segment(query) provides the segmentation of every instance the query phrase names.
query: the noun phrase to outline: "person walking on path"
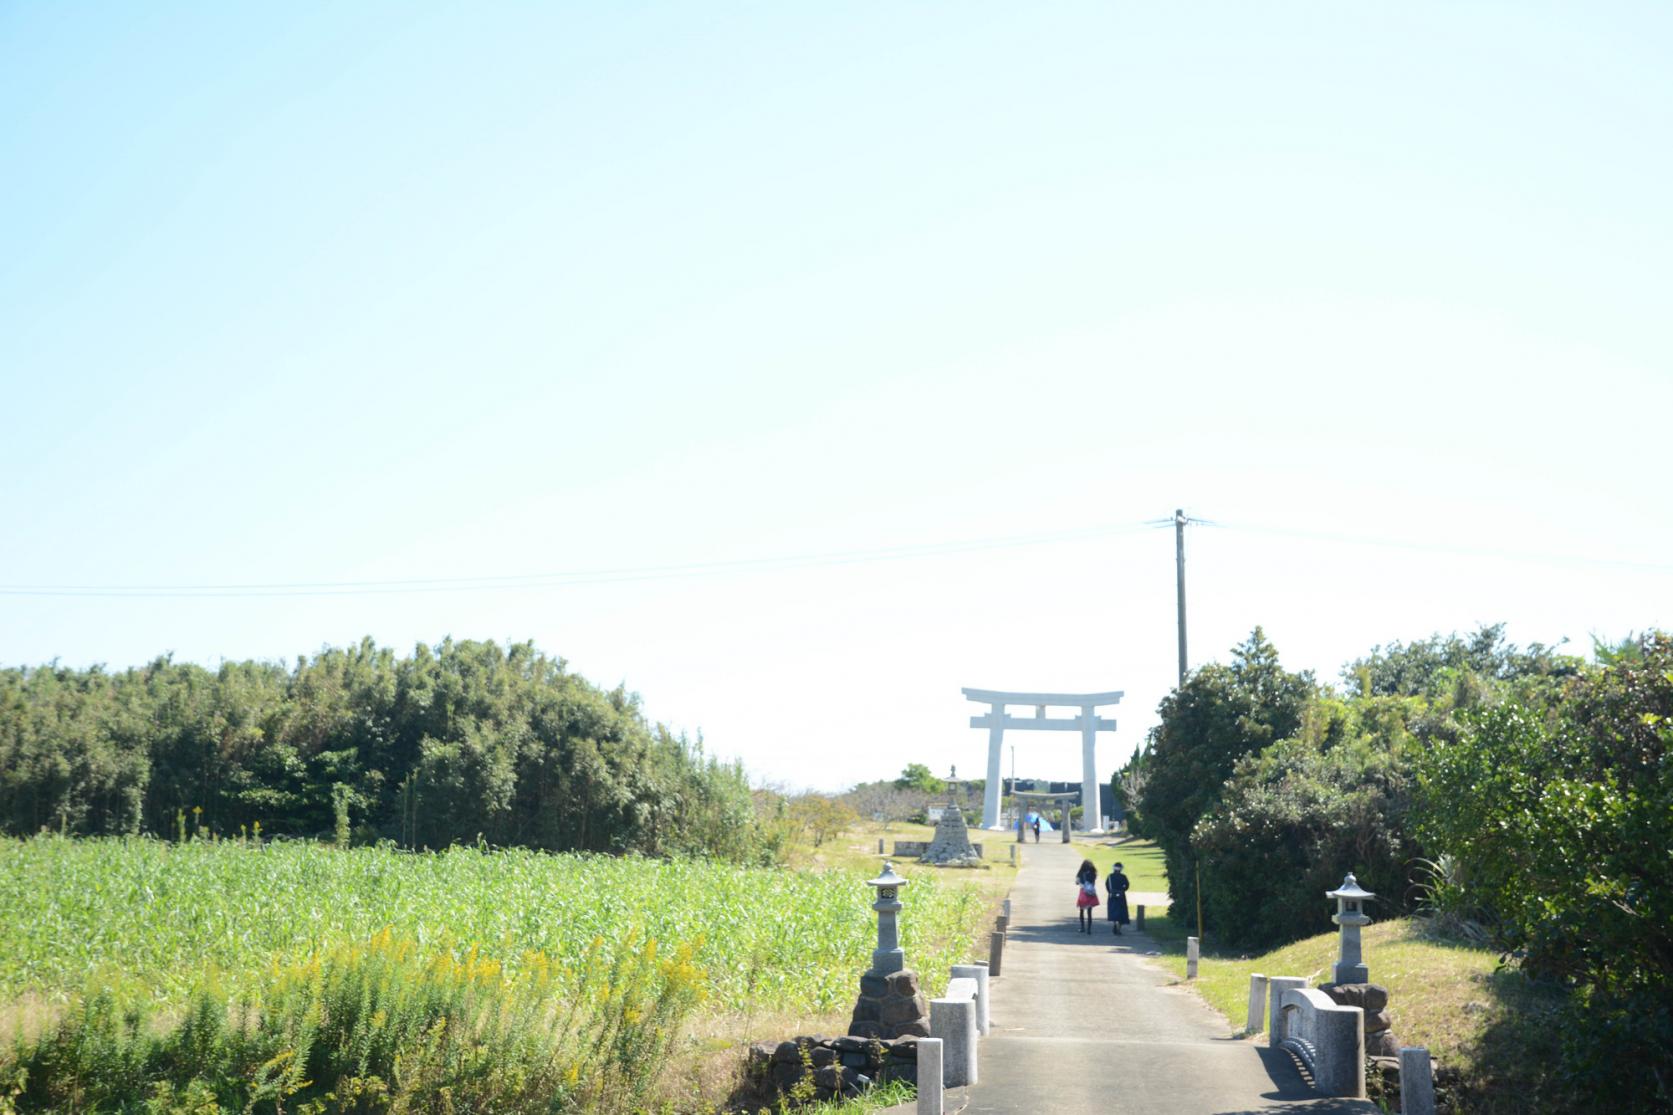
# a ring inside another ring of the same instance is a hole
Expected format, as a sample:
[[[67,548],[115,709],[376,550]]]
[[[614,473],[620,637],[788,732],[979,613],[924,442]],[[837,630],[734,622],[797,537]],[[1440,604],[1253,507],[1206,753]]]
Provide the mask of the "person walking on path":
[[[1092,911],[1100,903],[1096,893],[1097,885],[1097,872],[1090,860],[1084,860],[1076,874],[1077,893],[1076,902],[1080,926],[1080,931],[1090,935],[1092,931],[1093,918]]]
[[[1121,935],[1121,926],[1130,922],[1126,897],[1131,882],[1123,872],[1123,865],[1118,861],[1105,881],[1105,888],[1108,896],[1107,915],[1112,925],[1113,935]]]
[[[1039,813],[1034,813],[1031,817],[1032,827],[1035,843],[1039,844],[1041,829],[1041,819]]]

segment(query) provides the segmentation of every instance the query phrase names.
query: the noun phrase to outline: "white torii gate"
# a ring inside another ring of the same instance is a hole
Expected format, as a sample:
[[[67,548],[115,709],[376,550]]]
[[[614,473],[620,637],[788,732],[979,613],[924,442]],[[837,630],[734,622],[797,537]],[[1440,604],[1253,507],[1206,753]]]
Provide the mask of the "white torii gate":
[[[982,827],[991,830],[999,829],[1003,734],[1006,729],[1078,731],[1082,734],[1083,781],[1082,788],[1082,832],[1101,832],[1099,785],[1095,761],[1095,739],[1097,730],[1115,731],[1117,721],[1096,716],[1097,707],[1117,704],[1125,694],[1121,691],[1085,694],[1023,693],[965,688],[961,690],[969,700],[990,705],[987,714],[971,716],[970,727],[989,729],[989,750]],[[1079,716],[1048,718],[1047,707],[1067,707],[1079,709]],[[1014,716],[1007,713],[1007,705],[1035,706],[1035,716]]]

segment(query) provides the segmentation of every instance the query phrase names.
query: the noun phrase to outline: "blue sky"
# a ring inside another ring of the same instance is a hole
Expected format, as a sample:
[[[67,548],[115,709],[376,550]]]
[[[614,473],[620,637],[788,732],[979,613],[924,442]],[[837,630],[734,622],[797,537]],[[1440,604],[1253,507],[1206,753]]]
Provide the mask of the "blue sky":
[[[1575,643],[1673,622],[1673,534],[1665,451],[1673,405],[1672,8],[1627,4],[1202,5],[7,5],[0,10],[0,588],[0,664],[288,657],[369,635],[403,648],[444,637],[531,638],[596,681],[640,690],[649,711],[773,781],[830,788],[920,761],[977,770],[985,751],[959,687],[1128,691],[1103,767],[1136,746],[1174,674],[1172,533],[1137,527],[1178,507],[1225,525],[1191,533],[1191,646],[1200,662],[1263,623],[1290,664],[1329,675],[1374,644],[1505,620],[1516,639]],[[331,594],[41,595],[14,591],[370,582]],[[1075,748],[1052,736],[1017,737],[1020,772],[1079,778]],[[404,587],[393,581],[607,571],[607,579]],[[905,547],[892,561],[841,558]]]

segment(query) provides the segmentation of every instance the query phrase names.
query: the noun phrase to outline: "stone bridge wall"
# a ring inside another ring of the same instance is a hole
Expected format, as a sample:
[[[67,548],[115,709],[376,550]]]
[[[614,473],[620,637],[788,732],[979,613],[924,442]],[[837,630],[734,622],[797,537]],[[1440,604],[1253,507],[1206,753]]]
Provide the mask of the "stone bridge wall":
[[[1364,1095],[1364,1056],[1363,1012],[1360,1008],[1339,1005],[1320,990],[1306,988],[1287,988],[1282,991],[1272,1041],[1299,1057],[1312,1077],[1314,1089],[1325,1095],[1357,1097]]]

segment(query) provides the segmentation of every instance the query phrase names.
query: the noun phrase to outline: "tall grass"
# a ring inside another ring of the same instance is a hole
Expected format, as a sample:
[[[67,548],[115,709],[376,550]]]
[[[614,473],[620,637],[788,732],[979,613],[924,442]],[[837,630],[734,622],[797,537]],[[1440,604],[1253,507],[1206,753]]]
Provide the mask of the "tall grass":
[[[848,1005],[875,941],[875,918],[862,871],[802,872],[710,862],[557,855],[521,850],[456,849],[419,855],[380,847],[345,851],[313,844],[167,843],[144,839],[0,839],[0,998],[28,992],[64,1002],[83,987],[90,971],[113,983],[139,983],[164,1003],[182,1003],[204,970],[214,970],[234,995],[273,962],[300,959],[389,929],[425,952],[471,945],[514,969],[526,952],[574,966],[596,949],[598,962],[611,963],[629,940],[702,941],[713,1009],[744,1012],[762,1007],[818,1013]],[[931,980],[968,955],[985,903],[970,884],[913,871],[900,926],[910,961]]]
[[[574,967],[560,967],[541,954],[527,954],[515,972],[471,949],[459,957],[447,949],[427,954],[386,930],[364,944],[342,945],[298,963],[276,967],[234,1000],[209,982],[190,992],[180,1017],[164,1027],[151,1026],[143,1004],[123,1005],[116,993],[103,988],[82,999],[52,1030],[37,1040],[17,1043],[0,1094],[0,1111],[359,1112],[626,1112],[643,1105],[685,1015],[702,995],[702,975],[685,946],[660,959],[656,942],[625,942],[607,963],[596,946]]]
[[[417,855],[384,847],[347,850],[316,844],[47,838],[0,839],[0,1041],[9,1002],[26,1003],[31,1022],[0,1056],[0,1115],[12,1110],[307,1113],[377,1111],[630,1111],[651,1105],[669,1062],[688,1066],[697,1046],[679,1041],[694,1010],[741,1015],[831,1012],[849,1006],[876,938],[867,870],[789,871],[708,862],[555,855],[522,850],[458,849]],[[934,992],[952,963],[965,960],[986,909],[979,887],[917,871],[902,921],[903,943]]]

